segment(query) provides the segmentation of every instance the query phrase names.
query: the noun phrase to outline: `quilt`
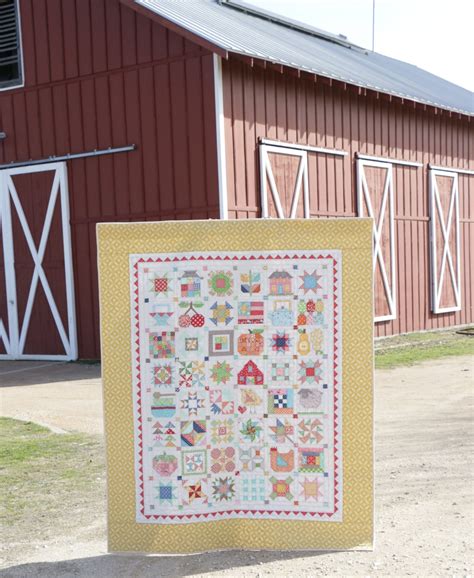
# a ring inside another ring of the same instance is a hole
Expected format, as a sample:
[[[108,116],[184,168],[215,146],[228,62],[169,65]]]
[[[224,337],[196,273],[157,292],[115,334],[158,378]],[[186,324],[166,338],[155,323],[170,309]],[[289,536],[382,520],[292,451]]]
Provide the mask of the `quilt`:
[[[167,524],[232,518],[309,519],[342,520],[341,483],[343,456],[340,442],[341,340],[341,253],[336,250],[326,251],[175,253],[131,256],[132,307],[136,321],[132,332],[134,375],[135,448],[137,480],[137,521]]]
[[[107,462],[107,508],[108,548],[114,552],[187,553],[239,548],[285,550],[371,548],[373,535],[373,342],[372,219],[253,220],[234,221],[187,221],[148,223],[110,223],[98,225],[98,247],[104,412]]]

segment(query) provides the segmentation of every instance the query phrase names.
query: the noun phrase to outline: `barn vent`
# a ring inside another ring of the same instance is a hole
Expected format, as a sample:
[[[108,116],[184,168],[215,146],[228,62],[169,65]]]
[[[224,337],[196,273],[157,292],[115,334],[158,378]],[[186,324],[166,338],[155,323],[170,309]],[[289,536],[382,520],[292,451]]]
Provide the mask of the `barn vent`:
[[[0,0],[0,88],[19,85],[22,84],[21,50],[20,41],[20,36],[17,0]]]

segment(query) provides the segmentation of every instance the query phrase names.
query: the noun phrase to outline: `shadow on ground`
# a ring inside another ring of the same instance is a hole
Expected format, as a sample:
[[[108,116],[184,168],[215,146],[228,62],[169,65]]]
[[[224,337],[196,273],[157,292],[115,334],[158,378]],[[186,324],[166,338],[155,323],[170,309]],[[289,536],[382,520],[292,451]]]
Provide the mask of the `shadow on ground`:
[[[144,578],[192,576],[209,572],[217,572],[240,567],[244,576],[246,566],[253,566],[278,561],[286,561],[294,559],[314,557],[330,553],[325,551],[311,552],[283,552],[223,551],[210,553],[181,556],[163,556],[123,555],[114,554],[63,561],[25,564],[12,567],[0,571],[0,576],[7,578],[39,577],[50,578],[69,576],[87,577],[96,576],[104,577],[137,576]]]
[[[0,364],[0,383],[2,387],[25,386],[90,379],[99,379],[101,370],[99,362],[67,362],[17,361],[2,361]]]

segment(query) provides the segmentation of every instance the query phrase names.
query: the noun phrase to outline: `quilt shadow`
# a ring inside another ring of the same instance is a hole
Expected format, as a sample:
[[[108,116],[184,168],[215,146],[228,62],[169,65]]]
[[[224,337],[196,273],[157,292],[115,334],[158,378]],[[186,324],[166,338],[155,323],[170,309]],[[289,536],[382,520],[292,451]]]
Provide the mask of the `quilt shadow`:
[[[139,576],[143,578],[175,578],[240,568],[245,572],[245,567],[256,566],[277,561],[285,561],[303,558],[312,558],[323,555],[338,553],[333,551],[305,551],[293,552],[228,550],[200,554],[165,556],[157,555],[123,554],[110,554],[92,557],[52,562],[42,562],[18,565],[0,571],[0,576],[11,578],[26,578],[31,577],[50,578],[64,576],[74,576],[86,578],[93,576],[107,577],[128,576]]]

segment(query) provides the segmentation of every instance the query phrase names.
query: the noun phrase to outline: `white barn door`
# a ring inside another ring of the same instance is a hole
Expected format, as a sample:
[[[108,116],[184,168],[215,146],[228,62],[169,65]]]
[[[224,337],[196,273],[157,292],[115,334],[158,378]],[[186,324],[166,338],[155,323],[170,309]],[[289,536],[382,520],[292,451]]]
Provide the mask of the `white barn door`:
[[[0,171],[0,339],[0,359],[32,359],[71,360],[77,358],[76,328],[70,231],[68,185],[65,162],[12,168]]]
[[[282,218],[310,217],[308,175],[307,151],[279,146],[264,145],[259,144],[260,162],[260,182],[262,213],[263,218],[273,217]]]
[[[388,162],[373,161],[357,159],[357,181],[358,217],[370,217],[374,218],[373,241],[373,260],[375,312],[374,322],[380,322],[396,318],[396,269],[394,223],[394,201],[392,164]]]
[[[460,232],[459,227],[459,201],[458,174],[453,172],[430,169],[430,222],[431,244],[431,277],[432,311],[437,314],[461,310]]]

